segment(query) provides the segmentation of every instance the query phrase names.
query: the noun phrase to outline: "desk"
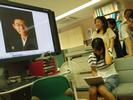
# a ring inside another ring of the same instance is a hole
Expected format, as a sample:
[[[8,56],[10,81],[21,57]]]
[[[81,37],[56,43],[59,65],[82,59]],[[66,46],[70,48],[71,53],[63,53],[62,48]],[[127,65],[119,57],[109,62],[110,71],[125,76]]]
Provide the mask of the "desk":
[[[0,92],[0,95],[3,95],[12,93],[21,89],[31,86],[33,83],[33,82],[26,84],[19,87],[17,87],[13,89],[8,90],[6,91]]]
[[[65,55],[65,57],[69,59],[69,58],[82,55],[87,54],[92,52],[92,47],[90,46],[86,46],[82,45],[77,47],[67,49]]]
[[[78,51],[70,52],[65,54],[65,57],[72,57],[85,54],[86,53],[90,53],[91,51],[80,50]]]
[[[16,87],[11,85],[11,87],[9,84],[9,89],[7,85],[7,89],[6,87],[5,91],[0,91],[0,98],[1,96],[0,100],[30,100],[31,98],[31,87],[32,85],[36,80],[41,78],[40,76],[38,79],[38,77],[32,80],[28,81],[27,81],[23,83],[23,80],[22,83],[24,84],[21,85],[20,83],[18,87],[16,85]],[[54,75],[65,75],[70,73],[70,70],[60,73]],[[50,77],[52,76],[43,76],[46,78]],[[9,96],[9,98],[6,97]],[[4,99],[1,99],[2,98]]]
[[[1,96],[0,100],[30,100],[31,98],[31,86],[34,82],[34,81],[38,79],[37,77],[36,79],[32,80],[27,80],[17,83],[13,83],[15,84],[8,85],[1,87],[0,88],[1,88],[0,91],[0,98]]]

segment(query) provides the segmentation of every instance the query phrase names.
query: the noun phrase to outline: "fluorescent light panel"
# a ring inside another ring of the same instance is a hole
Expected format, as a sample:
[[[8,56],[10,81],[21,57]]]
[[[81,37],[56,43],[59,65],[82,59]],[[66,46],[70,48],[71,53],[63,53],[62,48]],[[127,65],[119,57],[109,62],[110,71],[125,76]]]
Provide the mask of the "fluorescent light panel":
[[[61,19],[74,13],[79,11],[92,5],[100,1],[101,0],[92,0],[80,6],[69,11],[63,14],[56,17],[56,21],[57,21]]]

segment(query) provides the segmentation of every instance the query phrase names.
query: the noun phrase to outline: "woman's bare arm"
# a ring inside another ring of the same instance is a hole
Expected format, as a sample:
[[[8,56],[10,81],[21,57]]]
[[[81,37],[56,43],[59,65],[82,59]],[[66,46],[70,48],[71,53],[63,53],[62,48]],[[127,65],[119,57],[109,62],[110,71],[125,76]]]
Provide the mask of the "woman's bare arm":
[[[107,64],[111,64],[112,62],[112,57],[113,59],[112,55],[112,52],[109,51],[109,49],[105,43],[105,63]]]
[[[125,44],[127,49],[128,56],[132,56],[133,55],[132,52],[132,46],[131,41],[129,37],[128,36],[125,40]]]
[[[91,67],[92,73],[93,76],[97,76],[97,72],[96,67],[92,66],[94,67]]]

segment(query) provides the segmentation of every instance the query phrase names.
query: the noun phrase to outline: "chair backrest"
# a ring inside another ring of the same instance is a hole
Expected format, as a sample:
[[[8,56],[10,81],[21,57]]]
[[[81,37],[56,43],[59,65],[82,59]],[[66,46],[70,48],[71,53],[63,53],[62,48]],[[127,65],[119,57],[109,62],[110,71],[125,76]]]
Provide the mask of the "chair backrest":
[[[32,89],[32,96],[36,96],[40,98],[40,100],[72,100],[74,99],[70,96],[65,95],[65,91],[69,88],[70,88],[71,85],[70,85],[68,80],[64,77],[60,75],[61,76],[54,76],[46,78],[42,78],[38,80],[33,84]]]
[[[115,64],[116,71],[117,71],[119,75],[120,83],[127,83],[131,82],[129,83],[133,82],[133,77],[132,79],[133,73],[133,57],[126,57],[124,58],[116,59],[114,64]]]

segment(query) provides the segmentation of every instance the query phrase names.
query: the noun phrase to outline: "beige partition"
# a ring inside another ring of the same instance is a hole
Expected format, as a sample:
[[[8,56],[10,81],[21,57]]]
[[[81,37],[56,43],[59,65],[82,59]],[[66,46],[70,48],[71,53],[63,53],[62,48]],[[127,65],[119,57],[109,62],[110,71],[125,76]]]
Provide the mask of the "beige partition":
[[[76,27],[66,31],[59,34],[60,43],[61,45],[61,49],[66,49],[78,46],[83,45],[83,40],[84,42],[83,37],[83,35],[82,30],[80,26],[78,26]]]

